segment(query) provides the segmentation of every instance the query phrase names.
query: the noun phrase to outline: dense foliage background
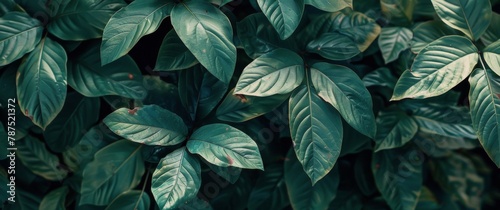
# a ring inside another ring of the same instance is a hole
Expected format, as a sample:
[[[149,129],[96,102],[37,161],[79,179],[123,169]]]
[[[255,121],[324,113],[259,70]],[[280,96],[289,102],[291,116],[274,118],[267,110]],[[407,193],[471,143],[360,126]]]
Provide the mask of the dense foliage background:
[[[497,0],[158,0],[0,0],[0,77],[1,141],[0,198],[4,209],[301,209],[426,209],[496,209],[500,195],[500,69],[500,18]],[[8,148],[15,148],[15,174],[11,172],[13,162]],[[15,177],[15,202],[10,201],[12,188],[11,177]]]

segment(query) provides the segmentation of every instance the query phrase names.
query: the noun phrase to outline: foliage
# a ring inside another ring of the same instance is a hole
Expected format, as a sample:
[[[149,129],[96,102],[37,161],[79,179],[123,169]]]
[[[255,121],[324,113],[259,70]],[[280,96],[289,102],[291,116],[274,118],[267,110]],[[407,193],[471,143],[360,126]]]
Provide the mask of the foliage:
[[[424,209],[493,209],[500,196],[498,185],[500,161],[500,24],[499,7],[496,0],[162,0],[1,0],[0,5],[0,107],[2,111],[0,134],[2,140],[0,177],[2,209],[385,209],[403,210]],[[6,187],[10,177],[6,148],[16,146],[16,203],[7,203]],[[15,145],[7,146],[7,137],[15,138]],[[6,104],[15,98],[15,109]],[[7,119],[15,114],[15,123]]]

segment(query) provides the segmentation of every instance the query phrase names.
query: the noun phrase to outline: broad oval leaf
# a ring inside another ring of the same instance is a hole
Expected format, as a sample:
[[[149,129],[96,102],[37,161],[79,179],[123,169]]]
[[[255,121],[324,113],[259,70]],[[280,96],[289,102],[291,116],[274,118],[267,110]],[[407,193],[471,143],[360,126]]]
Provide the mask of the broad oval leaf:
[[[146,210],[150,209],[150,199],[148,195],[148,194],[143,191],[135,190],[132,190],[124,192],[117,197],[107,206],[105,210],[127,209],[140,210]]]
[[[440,20],[432,20],[434,21],[429,21],[418,24],[413,30],[413,37],[411,43],[411,49],[414,53],[418,53],[425,47],[430,43],[444,36],[449,35],[458,35],[459,32],[449,27]]]
[[[216,112],[216,117],[220,120],[231,122],[244,122],[265,114],[276,108],[282,104],[288,99],[290,94],[276,95],[265,97],[259,97],[239,95],[234,95],[234,89],[227,94],[225,98],[219,106]]]
[[[325,58],[332,60],[346,60],[351,58],[357,55],[361,52],[358,47],[356,42],[348,36],[338,32],[332,32],[330,33],[325,33],[308,43],[306,48],[308,52],[316,53],[320,55]]]
[[[500,139],[500,76],[488,69],[484,70],[477,69],[472,74],[469,80],[471,86],[469,94],[469,98],[472,120],[472,124],[483,147],[496,165],[500,167],[500,145],[498,140]]]
[[[18,101],[21,111],[27,116],[32,119],[33,123],[44,129],[54,120],[63,107],[66,98],[67,82],[67,56],[63,46],[47,37],[46,36],[38,45],[24,60],[20,66],[16,77],[16,81]]]
[[[199,62],[193,54],[192,54],[179,37],[174,29],[173,29],[167,33],[163,40],[159,50],[157,60],[156,59],[155,71],[164,71],[179,70],[186,69],[195,65]]]
[[[193,121],[200,120],[209,115],[226,94],[229,85],[219,80],[209,73],[205,68],[200,65],[196,65],[194,68],[182,71],[179,76],[178,89],[181,103],[188,112]]]
[[[127,6],[114,13],[107,23],[104,29],[101,47],[101,55],[102,65],[105,65],[127,54],[140,39],[144,36],[152,33],[157,30],[161,23],[170,13],[174,5],[174,2],[169,0],[143,0],[139,1],[134,1]]]
[[[96,123],[99,118],[100,104],[99,98],[92,98],[84,97],[77,93],[70,93],[67,97],[65,104],[59,115],[54,120],[46,129],[43,134],[45,141],[51,150],[58,152],[62,152],[74,146],[81,138],[87,129],[91,126]]]
[[[318,209],[323,210],[327,209],[331,201],[336,197],[337,191],[340,181],[340,176],[338,167],[333,168],[326,176],[315,184],[312,183],[310,179],[304,171],[293,150],[290,150],[287,155],[284,165],[284,177],[290,202],[293,209]]]
[[[225,124],[221,124],[217,123],[203,126],[194,131],[187,143],[186,147],[191,153],[198,154],[212,164],[225,167],[230,166],[242,168],[263,170],[264,168],[257,144],[246,134],[235,128]]]
[[[179,116],[171,112],[156,105],[147,105],[143,107],[137,107],[131,110],[126,108],[121,108],[108,115],[103,121],[113,132],[129,140],[143,144],[152,145],[160,145],[164,146],[175,145],[184,141],[188,133],[188,130],[183,121]]]
[[[408,142],[414,137],[418,130],[418,126],[415,120],[409,116],[401,110],[395,106],[392,106],[380,112],[377,119],[377,133],[374,139],[376,143],[375,152],[382,150],[395,148],[400,147],[404,145]]]
[[[382,29],[382,30],[378,39],[378,44],[385,62],[386,64],[398,59],[400,53],[410,47],[410,42],[413,35],[412,31],[406,28],[402,27],[386,27]]]
[[[372,100],[370,94],[357,74],[350,69],[346,67],[338,65],[326,63],[314,63],[310,70],[312,83],[319,96],[338,110],[347,123],[361,133],[369,137],[374,137],[376,132],[375,118],[372,109]]]
[[[490,23],[492,14],[492,10],[491,5],[489,0],[473,0],[475,1],[467,0],[431,0],[436,12],[443,22],[451,27],[460,31],[467,35],[470,38],[474,40],[478,40],[481,36],[487,29]]]
[[[413,117],[419,126],[419,130],[425,132],[425,133],[436,134],[447,137],[456,138],[466,138],[475,139],[476,137],[472,124],[471,118],[469,113],[469,109],[465,107],[430,105],[426,105],[428,106],[423,106],[418,109],[413,111]]]
[[[406,98],[412,98],[419,99],[442,95],[464,80],[472,71],[478,60],[478,50],[470,40],[464,37],[456,35],[449,35],[441,38],[431,43],[424,48],[420,52],[416,57],[410,70],[406,70],[402,75],[396,85],[393,96],[391,100],[400,100]]]
[[[383,150],[373,154],[372,165],[372,169],[376,185],[382,196],[392,209],[397,210],[413,210],[417,204],[421,190],[423,181],[423,173],[422,175],[424,157],[422,153],[419,153],[418,149],[411,145],[406,145],[408,146],[389,150]]]
[[[204,1],[188,0],[179,3],[172,9],[171,20],[173,27],[183,42],[186,46],[203,66],[211,73],[220,80],[226,83],[230,81],[234,71],[236,60],[236,48],[232,42],[233,38],[233,31],[229,19],[218,9],[208,2]]]
[[[341,116],[337,111],[326,102],[320,99],[309,80],[306,83],[298,87],[292,94],[289,101],[289,113],[291,137],[294,145],[294,149],[298,159],[303,166],[304,170],[310,178],[313,185],[315,184],[330,172],[335,164],[339,156],[343,137]]]
[[[248,210],[269,209],[282,209],[289,205],[289,197],[288,199],[287,189],[284,177],[284,168],[282,164],[272,164],[274,165],[267,166],[265,171],[260,175],[255,184],[249,197],[248,206]],[[307,175],[302,172],[303,176],[304,176],[308,179]],[[297,164],[300,166],[300,163]]]
[[[234,90],[234,94],[238,94],[263,97],[279,94],[285,94],[289,93],[302,83],[304,76],[304,63],[301,57],[295,53],[287,49],[279,48],[263,55],[259,57],[249,64],[243,71]]]
[[[496,41],[486,47],[483,51],[483,53],[484,59],[490,68],[498,75],[500,75],[500,41]]]
[[[59,188],[52,191],[46,195],[45,195],[40,204],[39,209],[52,209],[65,210],[66,208],[66,197],[69,191],[69,190],[68,186],[64,186]]]
[[[184,146],[169,154],[161,160],[153,174],[151,185],[151,190],[158,206],[162,209],[173,209],[196,197],[198,191],[201,186],[201,167],[199,161],[194,157],[188,153]]]
[[[52,181],[61,181],[67,176],[68,172],[60,167],[60,162],[57,156],[49,152],[46,148],[44,143],[38,139],[29,135],[21,140],[17,140],[16,143],[17,149],[16,154],[22,164],[26,166],[29,170],[45,179]]]
[[[96,38],[100,38],[102,35],[104,27],[112,15],[127,4],[121,0],[102,0],[98,1],[92,0],[69,0],[67,1],[59,1],[57,6],[53,13],[47,26],[47,30],[59,38],[65,40],[71,40],[78,41]]]
[[[489,26],[485,32],[480,38],[483,43],[483,44],[487,46],[496,41],[500,39],[500,27],[497,26],[500,24],[500,14],[493,12],[491,17],[491,21]]]
[[[402,25],[408,25],[412,23],[413,19],[413,14],[417,0],[380,0],[382,14],[386,16],[386,17],[390,22],[392,24],[401,26]]]
[[[0,3],[0,17],[5,15],[7,13],[11,11],[13,11],[16,6],[16,3],[12,0],[5,0],[1,2]]]
[[[269,21],[271,22],[275,29],[283,40],[288,38],[295,31],[299,24],[301,20],[304,9],[304,0],[292,0],[294,1],[286,0],[257,0],[258,4]]]
[[[349,8],[353,8],[353,4],[352,0],[305,0],[305,4],[311,5],[321,10],[329,12],[335,12],[343,9],[349,7]]]
[[[144,163],[141,154],[141,145],[125,140],[120,140],[109,145],[103,148],[96,153],[93,161],[87,164],[83,172],[83,179],[81,185],[81,195],[79,205],[87,204],[98,205],[108,205],[111,201],[122,193],[135,187],[139,184],[145,171]]]
[[[101,65],[99,46],[97,45],[90,48],[77,56],[77,58],[70,60],[68,64],[68,81],[69,85],[83,95],[89,97],[95,97],[109,95],[117,95],[134,99],[143,99],[147,93],[143,85],[143,80],[140,70],[134,61],[130,56],[125,56],[108,65],[102,66]]]
[[[27,53],[33,50],[41,40],[43,29],[42,23],[36,19],[30,17],[28,14],[19,12],[7,12],[6,14],[0,17],[0,66],[7,65],[20,58]]]

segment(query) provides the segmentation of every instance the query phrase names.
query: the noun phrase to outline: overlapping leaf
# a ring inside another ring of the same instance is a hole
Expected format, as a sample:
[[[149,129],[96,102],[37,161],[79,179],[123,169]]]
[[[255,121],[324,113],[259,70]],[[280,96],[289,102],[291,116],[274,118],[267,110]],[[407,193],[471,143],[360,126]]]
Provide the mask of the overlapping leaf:
[[[162,71],[179,70],[186,69],[195,65],[199,62],[195,57],[184,44],[175,31],[173,29],[167,33],[163,40],[159,50],[155,68],[156,71]]]
[[[485,32],[480,38],[483,43],[487,46],[496,41],[500,39],[500,27],[496,27],[500,24],[500,14],[493,12],[491,17],[491,21],[489,26]]]
[[[311,5],[321,10],[322,10],[330,12],[335,12],[343,9],[348,7],[351,8],[353,7],[353,1],[351,0],[305,0],[305,3],[309,5]]]
[[[140,1],[135,1],[117,12],[112,16],[104,29],[101,47],[101,55],[102,65],[106,65],[128,53],[129,50],[144,36],[152,33],[157,30],[164,18],[168,16],[174,5],[174,2],[169,0],[142,0]]]
[[[32,120],[34,124],[44,129],[54,120],[63,107],[66,98],[67,82],[67,56],[63,46],[47,37],[46,36],[38,45],[26,58],[19,67],[18,73],[16,78],[17,94],[19,105],[22,112]]]
[[[500,41],[495,41],[486,47],[483,51],[483,53],[484,59],[490,68],[498,75],[500,75]]]
[[[270,166],[267,166],[265,171],[261,175],[257,181],[255,185],[249,198],[248,208],[249,210],[266,209],[282,209],[289,204],[289,200],[287,192],[287,189],[284,177],[284,169],[283,165],[279,164],[275,164]],[[303,171],[302,173],[307,179],[307,174],[306,176]]]
[[[379,47],[382,52],[383,57],[386,64],[395,60],[398,59],[400,53],[410,47],[410,42],[413,35],[412,31],[406,28],[402,27],[387,27],[383,28],[378,39],[378,43]]]
[[[188,133],[187,128],[181,118],[175,114],[156,105],[147,105],[143,107],[137,107],[132,110],[125,108],[121,108],[108,115],[103,121],[114,133],[132,141],[149,145],[159,145],[166,146],[178,144],[185,140]]]
[[[421,99],[441,95],[448,91],[464,80],[472,71],[478,60],[478,49],[474,46],[470,40],[464,37],[455,35],[443,37],[431,43],[421,50],[417,56],[410,70],[407,70],[403,73],[395,87],[394,94],[391,100],[400,100],[404,98],[410,98]]]
[[[272,24],[283,40],[288,38],[297,28],[301,20],[304,9],[304,0],[296,0],[292,1],[286,0],[257,0],[260,7],[267,18]]]
[[[415,8],[416,2],[418,2],[418,0],[382,0],[380,1],[382,12],[389,20],[391,24],[402,26],[403,25],[407,25],[412,23],[413,19],[413,12]]]
[[[146,210],[150,209],[150,199],[147,193],[137,190],[132,190],[124,192],[117,197],[107,206],[105,210],[124,209],[145,210]]]
[[[321,35],[307,44],[307,51],[310,52],[316,53],[320,55],[325,58],[332,60],[346,60],[351,58],[357,55],[361,52],[357,46],[357,43],[353,39],[348,36],[338,32],[332,32],[330,33],[325,33]]]
[[[46,195],[45,195],[40,204],[39,208],[42,209],[66,209],[66,197],[69,191],[69,190],[68,186],[64,186],[59,188],[52,191]]]
[[[376,146],[375,151],[400,147],[410,141],[418,131],[418,126],[415,120],[396,107],[394,106],[380,112],[377,119],[377,133],[375,137]]]
[[[418,53],[425,47],[430,43],[444,36],[449,35],[457,35],[459,32],[449,27],[441,21],[437,20],[432,20],[434,21],[429,21],[418,24],[413,30],[413,37],[411,43],[411,49],[414,53]]]

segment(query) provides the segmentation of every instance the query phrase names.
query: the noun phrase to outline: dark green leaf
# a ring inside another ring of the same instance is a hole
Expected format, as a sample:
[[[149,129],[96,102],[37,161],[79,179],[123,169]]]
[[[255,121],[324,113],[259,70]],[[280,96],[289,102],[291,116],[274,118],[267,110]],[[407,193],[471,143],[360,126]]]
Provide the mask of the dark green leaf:
[[[485,32],[480,38],[481,40],[486,46],[500,39],[500,27],[496,27],[500,24],[500,14],[493,12],[491,17],[491,21],[489,26]]]
[[[229,166],[229,167],[218,166],[207,162],[207,161],[203,159],[212,171],[213,172],[214,172],[219,176],[220,176],[232,184],[235,184],[239,178],[242,171],[242,169],[241,168],[233,167]]]
[[[234,71],[236,59],[236,48],[232,42],[233,38],[233,31],[229,19],[218,9],[209,3],[204,1],[188,0],[179,3],[172,9],[171,20],[173,27],[183,42],[186,46],[203,66],[211,73],[220,80],[226,83],[230,81]]]
[[[127,6],[114,13],[107,23],[104,29],[101,47],[101,55],[102,65],[105,65],[127,54],[140,39],[144,36],[152,33],[156,31],[163,20],[167,17],[174,6],[174,2],[170,0],[142,0],[138,1],[134,1]]]
[[[173,30],[169,31],[162,41],[156,62],[155,69],[157,71],[164,71],[179,70],[186,69],[195,65],[199,62],[195,57],[184,44],[177,34],[175,30],[171,29]]]
[[[89,49],[78,55],[76,59],[70,60],[68,64],[68,81],[69,85],[83,95],[89,97],[95,97],[109,95],[117,95],[129,98],[138,99],[143,99],[146,95],[146,91],[143,86],[143,80],[140,70],[134,61],[130,56],[125,56],[105,66],[101,66],[100,53],[98,45],[94,45]]]
[[[84,97],[77,93],[70,93],[67,97],[65,104],[59,115],[54,120],[46,129],[44,132],[44,137],[46,142],[50,149],[56,152],[62,152],[74,146],[81,138],[87,129],[91,126],[96,123],[99,117],[100,103],[99,98],[92,98]]]
[[[107,206],[106,210],[128,209],[139,210],[149,210],[150,208],[150,199],[147,193],[137,190],[130,190],[132,191],[128,191],[124,192],[117,197]]]
[[[145,172],[145,168],[140,151],[141,147],[140,145],[126,140],[120,140],[103,148],[96,153],[93,161],[87,164],[83,172],[83,178],[81,186],[81,197],[78,205],[88,204],[99,205],[106,205],[122,193],[135,187],[140,183],[141,178]]]
[[[0,67],[11,63],[20,58],[27,53],[35,49],[35,48],[42,38],[43,27],[41,22],[32,18],[25,13],[17,12],[9,12],[0,17]]]
[[[285,94],[289,93],[302,83],[304,76],[304,62],[301,57],[292,51],[281,48],[279,48],[263,55],[257,58],[244,69],[239,79],[234,91],[234,94],[257,96],[262,97],[280,94]]]
[[[352,0],[305,0],[305,3],[309,5],[311,5],[321,10],[327,11],[330,12],[335,12],[343,9],[347,7],[351,8],[353,7],[353,3]]]
[[[304,8],[304,0],[296,0],[292,1],[288,0],[257,0],[258,4],[269,21],[271,22],[275,29],[283,40],[288,38],[295,31],[299,24],[301,20]]]
[[[377,119],[377,134],[374,139],[376,143],[375,151],[400,147],[410,141],[418,131],[418,126],[416,121],[394,105],[380,112]]]
[[[265,171],[261,174],[256,183],[249,198],[248,207],[249,210],[267,209],[282,209],[288,205],[289,205],[289,200],[286,186],[284,176],[284,170],[283,165],[274,164],[274,165],[267,166]]]
[[[393,96],[391,100],[400,100],[406,98],[412,98],[419,99],[442,95],[450,90],[469,76],[477,62],[479,55],[478,50],[470,40],[462,36],[450,35],[441,38],[431,43],[421,50],[417,56],[410,70],[406,70],[400,78],[395,88]]]
[[[389,20],[391,24],[396,25],[407,25],[413,22],[413,13],[415,8],[416,2],[420,1],[418,0],[382,0],[380,1],[382,12]]]
[[[469,80],[471,86],[469,94],[469,97],[472,120],[472,125],[483,147],[496,165],[500,167],[500,145],[498,139],[500,139],[500,76],[488,69],[484,70],[477,69],[473,73]]]
[[[432,0],[436,12],[443,22],[451,27],[460,31],[467,35],[470,38],[474,40],[478,40],[481,36],[487,29],[490,23],[492,14],[492,9],[489,0],[473,0],[475,1],[467,0]]]
[[[380,86],[389,88],[392,90],[395,86],[397,82],[397,78],[393,75],[390,69],[385,67],[381,67],[367,74],[362,78],[363,82],[366,87],[376,86]]]
[[[338,167],[333,168],[333,169],[325,174],[324,178],[313,185],[313,184],[308,176],[304,171],[302,165],[298,160],[293,150],[290,150],[287,155],[284,168],[284,176],[291,205],[295,209],[327,209],[331,201],[335,198],[339,182],[339,171]]]
[[[361,79],[350,69],[343,66],[325,63],[314,63],[310,70],[312,83],[318,94],[321,98],[335,107],[346,121],[354,128],[363,134],[369,137],[374,137],[376,132],[375,118],[372,109],[372,100],[368,91],[365,87]]]
[[[60,167],[60,163],[58,157],[47,150],[43,142],[31,136],[26,136],[25,138],[16,141],[17,150],[16,154],[22,163],[34,173],[48,180],[54,181],[58,181],[62,180],[66,177],[68,172]]]
[[[411,49],[414,53],[418,53],[425,47],[430,43],[444,36],[449,35],[457,35],[458,32],[451,28],[450,28],[445,24],[439,20],[432,20],[434,21],[429,21],[418,24],[413,30],[413,37],[411,43]]]
[[[169,154],[161,160],[154,173],[153,174],[151,185],[151,190],[155,198],[157,205],[162,209],[172,209],[180,206],[191,199],[195,198],[201,185],[201,169],[199,161],[194,157],[188,153],[186,149],[182,147]]]
[[[472,124],[471,118],[469,114],[469,109],[465,107],[448,106],[426,105],[428,106],[423,106],[413,112],[413,117],[418,124],[421,131],[432,134],[437,134],[448,137],[459,138],[461,137],[475,139],[476,137]]]
[[[386,64],[398,59],[400,53],[410,47],[410,42],[413,36],[412,31],[406,28],[402,27],[387,27],[382,29],[378,40],[378,44],[383,56],[384,60]]]
[[[110,17],[118,10],[126,5],[122,0],[102,0],[98,1],[92,0],[69,0],[65,1],[59,1],[55,9],[47,26],[48,31],[63,40],[72,40],[76,41],[103,37],[102,36],[103,30]]]
[[[64,186],[59,188],[52,191],[46,195],[45,195],[40,204],[39,209],[52,209],[65,210],[66,208],[65,204],[66,200],[66,197],[70,189],[66,186]]]
[[[342,123],[340,114],[326,102],[321,99],[316,92],[309,80],[307,83],[300,86],[292,93],[289,102],[289,114],[291,135],[294,146],[294,150],[297,155],[298,159],[303,166],[303,169],[311,179],[313,185],[315,184],[330,172],[334,166],[339,156],[342,143]]]
[[[156,105],[147,105],[143,107],[137,107],[131,110],[126,108],[121,108],[108,115],[103,121],[113,132],[129,140],[143,144],[152,145],[159,145],[166,146],[175,145],[184,141],[188,133],[188,130],[181,118],[175,114]]]
[[[235,128],[225,124],[209,124],[211,125],[206,125],[194,131],[187,143],[186,147],[191,153],[198,154],[211,163],[216,165],[225,167],[229,166],[252,169],[264,169],[259,150],[256,143],[246,134]]]
[[[351,37],[338,32],[328,32],[330,33],[325,33],[321,35],[307,44],[307,51],[309,52],[316,53],[320,55],[325,58],[332,60],[346,60],[352,58],[360,53],[361,53],[357,46],[357,44]]]
[[[492,43],[483,50],[483,53],[484,59],[488,65],[491,69],[493,71],[498,75],[500,75],[500,41],[496,41]]]
[[[1,2],[0,3],[0,17],[3,16],[10,11],[11,11],[16,7],[16,3],[12,0],[5,0]]]
[[[27,116],[32,119],[33,123],[44,129],[52,122],[61,110],[64,104],[66,98],[67,82],[67,67],[66,69],[67,56],[64,49],[61,45],[47,37],[46,36],[38,45],[25,59],[20,65],[16,79],[18,101],[21,111]]]
[[[422,176],[423,154],[418,151],[416,147],[409,145],[404,147],[388,150],[383,150],[374,154],[372,161],[372,169],[375,179],[376,185],[385,200],[393,210],[413,210],[417,204],[418,199],[420,195],[423,180]]]

